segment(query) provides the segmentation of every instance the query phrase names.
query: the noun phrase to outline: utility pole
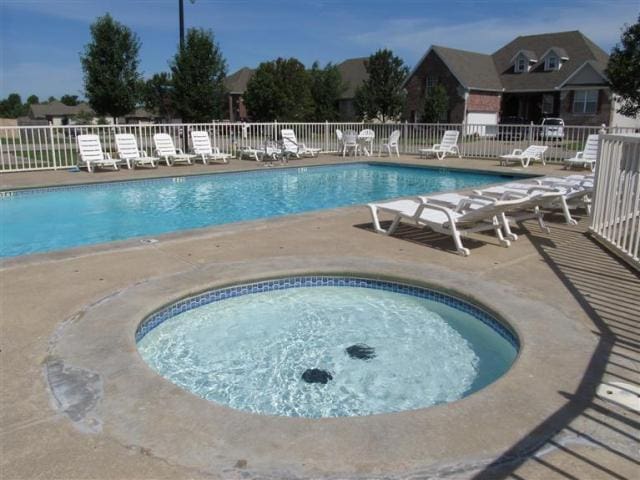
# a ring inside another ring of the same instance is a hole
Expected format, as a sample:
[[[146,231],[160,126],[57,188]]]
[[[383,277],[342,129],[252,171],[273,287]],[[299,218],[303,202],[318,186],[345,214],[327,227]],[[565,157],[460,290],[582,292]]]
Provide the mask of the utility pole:
[[[183,0],[179,0],[179,25],[180,45],[180,49],[182,52],[184,45],[184,2]]]

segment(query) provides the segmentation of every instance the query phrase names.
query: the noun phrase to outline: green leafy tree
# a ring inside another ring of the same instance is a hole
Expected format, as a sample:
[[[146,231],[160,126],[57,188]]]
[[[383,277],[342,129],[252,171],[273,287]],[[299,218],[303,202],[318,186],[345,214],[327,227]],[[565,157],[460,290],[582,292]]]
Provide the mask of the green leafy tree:
[[[47,103],[49,103],[57,101],[56,97],[52,96],[49,96],[47,100]]]
[[[142,100],[146,109],[163,118],[167,119],[175,116],[175,109],[173,103],[173,86],[170,75],[165,72],[155,74],[145,82],[142,88],[143,93]]]
[[[336,65],[329,63],[323,68],[320,68],[318,62],[314,62],[310,71],[309,70],[311,94],[314,104],[313,118],[310,120],[319,121],[337,121],[339,118],[339,100],[341,95],[346,89]]]
[[[72,95],[66,94],[62,96],[61,95],[60,101],[64,104],[68,106],[75,106],[79,104],[79,100],[78,95]]]
[[[140,76],[138,72],[140,43],[136,35],[132,30],[116,21],[108,13],[95,21],[91,26],[91,41],[86,46],[81,58],[84,77],[86,96],[91,106],[97,114],[102,116],[109,115],[115,119],[132,111],[136,106],[138,98],[138,84]]]
[[[28,107],[27,108],[23,105],[22,100],[20,95],[16,93],[11,93],[7,98],[0,101],[0,117],[11,118],[16,118],[24,115],[27,113]]]
[[[640,17],[639,15],[638,22],[628,27],[623,31],[620,44],[614,47],[610,56],[606,72],[611,85],[612,91],[620,97],[621,101],[621,105],[618,112],[626,116],[635,117],[640,113]]]
[[[74,116],[74,120],[76,124],[83,125],[88,125],[92,123],[94,118],[94,116],[92,112],[88,110],[82,110]]]
[[[295,58],[286,59],[278,58],[277,60],[261,63],[248,84],[244,99],[249,115],[254,121],[308,121],[314,116],[314,104],[311,89],[310,77],[303,64]]]
[[[39,103],[39,99],[37,95],[32,95],[27,98],[27,102],[26,102],[28,106]]]
[[[379,118],[382,122],[399,117],[404,105],[405,94],[402,88],[402,84],[409,71],[401,58],[394,56],[392,50],[384,49],[376,51],[365,63],[368,79],[358,88],[354,101],[355,110],[361,118],[366,119]]]
[[[214,40],[213,34],[210,30],[198,29],[189,29],[186,36],[184,48],[179,50],[171,63],[173,89],[172,94],[173,104],[178,115],[186,122],[208,122],[215,118],[221,118],[223,114],[223,105],[225,90],[223,81],[227,71],[227,65],[219,46]]]
[[[442,85],[437,85],[426,95],[423,112],[422,121],[428,123],[434,123],[443,121],[446,121],[446,116],[449,109],[449,99],[445,87]]]

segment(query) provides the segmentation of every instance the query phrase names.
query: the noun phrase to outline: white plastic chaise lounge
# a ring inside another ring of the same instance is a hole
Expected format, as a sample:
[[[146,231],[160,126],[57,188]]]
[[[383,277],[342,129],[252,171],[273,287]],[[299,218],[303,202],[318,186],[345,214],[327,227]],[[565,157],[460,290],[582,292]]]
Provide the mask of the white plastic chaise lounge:
[[[128,133],[121,133],[115,135],[115,139],[119,158],[124,161],[129,169],[135,168],[137,166],[150,166],[156,169],[159,159],[155,157],[149,157],[144,150],[140,151],[134,134]]]
[[[499,199],[504,197],[504,195],[511,195],[519,193],[522,195],[536,195],[537,199],[536,206],[550,210],[561,209],[566,223],[573,225],[577,224],[576,220],[572,218],[570,210],[577,208],[585,208],[589,214],[590,210],[590,197],[593,191],[593,184],[589,183],[547,184],[541,183],[545,179],[541,179],[533,183],[512,182],[501,185],[473,191],[474,193],[485,196]]]
[[[547,165],[544,159],[544,154],[548,148],[547,146],[533,145],[524,150],[516,149],[510,154],[500,156],[500,165],[506,166],[511,162],[520,162],[523,168],[527,168],[532,161],[541,161],[543,165]]]
[[[286,154],[295,155],[297,159],[303,156],[307,156],[314,157],[318,156],[321,150],[320,148],[312,148],[308,147],[303,143],[298,142],[294,130],[290,129],[282,129],[281,132],[283,152]]]
[[[461,158],[461,156],[457,144],[459,136],[459,131],[455,130],[448,130],[444,132],[441,142],[439,144],[435,144],[430,148],[419,149],[419,157],[425,157],[431,154],[435,154],[438,160],[443,160],[447,154],[453,154]]]
[[[221,153],[218,147],[212,147],[209,135],[206,131],[200,131],[192,130],[191,132],[192,146],[193,152],[196,156],[199,159],[206,165],[209,160],[216,161],[221,161],[228,164],[231,154]]]
[[[421,226],[426,226],[437,232],[449,235],[453,238],[457,253],[463,256],[468,256],[471,252],[462,245],[462,238],[471,233],[493,230],[498,238],[501,246],[508,247],[511,242],[504,237],[499,217],[509,211],[521,208],[531,200],[527,197],[504,200],[489,201],[470,197],[466,203],[466,208],[450,208],[429,197],[418,197],[418,199],[404,199],[368,205],[371,213],[376,232],[388,235],[393,233],[402,221]],[[379,215],[382,211],[394,215],[391,226],[386,230],[381,227]],[[475,208],[467,208],[474,204]]]
[[[381,156],[382,152],[386,151],[390,157],[393,151],[391,150],[395,151],[397,157],[399,157],[399,149],[398,145],[401,133],[400,130],[394,130],[390,135],[388,139],[383,139],[379,147],[378,156]]]
[[[576,156],[565,160],[565,168],[579,167],[592,169],[590,171],[595,171],[598,154],[599,134],[590,134],[587,138],[583,151],[577,152]]]
[[[177,163],[185,163],[191,165],[194,155],[189,154],[184,154],[182,150],[176,148],[170,135],[166,133],[156,133],[153,137],[157,156],[164,160],[167,165],[171,166]]]
[[[95,167],[109,167],[116,171],[119,170],[118,164],[120,160],[112,159],[109,153],[103,152],[99,137],[98,135],[94,134],[77,135],[77,142],[80,156],[80,160],[86,167],[89,172],[95,171]]]

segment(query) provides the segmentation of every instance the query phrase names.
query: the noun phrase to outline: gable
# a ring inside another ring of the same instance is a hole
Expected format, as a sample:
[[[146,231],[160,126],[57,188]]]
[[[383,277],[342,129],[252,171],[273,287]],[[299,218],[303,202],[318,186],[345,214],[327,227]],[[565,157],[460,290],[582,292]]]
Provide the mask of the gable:
[[[600,72],[595,69],[593,65],[589,63],[585,63],[582,67],[575,71],[573,75],[565,81],[562,86],[592,85],[599,85],[606,84],[606,80]]]

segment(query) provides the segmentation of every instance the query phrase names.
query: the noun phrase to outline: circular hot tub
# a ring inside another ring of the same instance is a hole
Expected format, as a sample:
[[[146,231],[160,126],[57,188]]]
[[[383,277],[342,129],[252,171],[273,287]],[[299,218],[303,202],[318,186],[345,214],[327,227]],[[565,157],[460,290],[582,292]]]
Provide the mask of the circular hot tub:
[[[492,383],[509,369],[518,354],[519,342],[514,332],[485,309],[458,297],[424,287],[396,282],[343,276],[298,276],[260,281],[213,290],[168,305],[145,319],[135,332],[139,353],[155,371],[175,384],[204,398],[239,410],[270,415],[316,418],[368,415],[417,409],[458,400]]]

